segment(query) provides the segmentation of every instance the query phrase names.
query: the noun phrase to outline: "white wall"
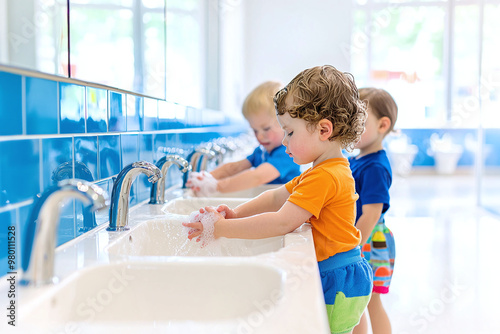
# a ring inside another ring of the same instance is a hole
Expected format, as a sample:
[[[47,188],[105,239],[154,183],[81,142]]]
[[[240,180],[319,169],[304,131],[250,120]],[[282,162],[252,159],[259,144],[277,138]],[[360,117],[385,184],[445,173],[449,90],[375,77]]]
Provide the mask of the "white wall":
[[[241,118],[241,106],[245,96],[244,87],[244,60],[243,58],[245,46],[244,27],[244,6],[242,0],[233,0],[229,1],[221,0],[219,3],[220,55],[220,62],[219,66],[220,72],[220,94],[219,98],[220,104],[220,109],[226,112],[227,114],[236,118]]]
[[[244,94],[248,93],[254,87],[264,81],[273,79],[281,81],[285,84],[301,71],[307,68],[319,65],[330,64],[345,72],[350,70],[350,60],[346,58],[340,47],[350,44],[351,24],[351,0],[248,0],[243,2],[244,6]]]
[[[220,50],[221,54],[220,73],[220,108],[236,117],[240,116],[242,103],[246,95],[256,86],[266,80],[280,80],[284,85],[303,69],[317,65],[330,64],[345,72],[350,70],[350,61],[345,56],[345,47],[350,44],[351,24],[351,1],[342,0],[221,0],[219,4],[220,26]]]

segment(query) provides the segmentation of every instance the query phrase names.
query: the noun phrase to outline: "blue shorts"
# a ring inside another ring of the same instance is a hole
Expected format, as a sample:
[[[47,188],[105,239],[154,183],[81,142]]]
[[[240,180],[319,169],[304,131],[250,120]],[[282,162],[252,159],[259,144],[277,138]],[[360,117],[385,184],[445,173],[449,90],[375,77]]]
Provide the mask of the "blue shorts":
[[[370,299],[373,285],[373,278],[372,269],[368,263],[361,255],[360,246],[349,251],[337,254],[325,260],[318,262],[331,333],[348,333],[357,325]]]

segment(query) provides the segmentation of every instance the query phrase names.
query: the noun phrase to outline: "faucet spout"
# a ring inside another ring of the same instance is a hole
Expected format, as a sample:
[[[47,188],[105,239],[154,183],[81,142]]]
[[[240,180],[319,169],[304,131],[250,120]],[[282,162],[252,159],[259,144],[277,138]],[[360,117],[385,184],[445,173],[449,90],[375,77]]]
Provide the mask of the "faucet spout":
[[[215,158],[216,154],[212,150],[201,147],[203,148],[198,148],[188,155],[187,159],[192,167],[192,171],[198,172],[207,169],[207,162]],[[188,173],[184,173],[183,178],[183,188],[186,188],[186,184],[188,179]]]
[[[178,155],[166,155],[159,160],[156,165],[161,171],[162,178],[157,182],[152,185],[151,190],[150,200],[149,204],[165,204],[165,189],[166,177],[168,170],[173,164],[177,165],[182,173],[186,173],[191,171],[191,166],[187,160]]]
[[[128,230],[128,213],[130,189],[133,182],[138,175],[142,173],[147,175],[149,182],[154,183],[161,179],[161,170],[153,164],[145,161],[140,161],[128,165],[119,173],[114,183],[111,196],[111,203],[109,213],[109,224],[108,231],[121,231]]]
[[[109,203],[107,193],[101,188],[93,184],[83,180],[77,179],[67,179],[61,181],[41,194],[34,206],[27,224],[27,228],[23,252],[22,267],[24,271],[23,278],[20,283],[24,285],[32,285],[36,286],[43,285],[55,282],[54,271],[54,259],[56,244],[57,229],[59,224],[60,212],[64,203],[73,198],[81,200],[86,206],[84,210],[88,210],[95,211],[106,207]]]

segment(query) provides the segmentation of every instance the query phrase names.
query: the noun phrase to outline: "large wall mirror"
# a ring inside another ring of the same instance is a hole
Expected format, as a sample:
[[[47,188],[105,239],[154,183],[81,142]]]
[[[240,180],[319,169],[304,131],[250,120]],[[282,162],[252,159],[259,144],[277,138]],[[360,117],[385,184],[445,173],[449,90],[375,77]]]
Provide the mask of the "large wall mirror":
[[[20,0],[14,1],[0,0],[0,63],[7,65],[68,77],[134,92],[157,98],[165,99],[166,36],[165,29],[165,0]]]
[[[68,27],[67,22],[68,5],[66,0],[0,0],[0,64],[22,68],[62,76],[68,76]]]

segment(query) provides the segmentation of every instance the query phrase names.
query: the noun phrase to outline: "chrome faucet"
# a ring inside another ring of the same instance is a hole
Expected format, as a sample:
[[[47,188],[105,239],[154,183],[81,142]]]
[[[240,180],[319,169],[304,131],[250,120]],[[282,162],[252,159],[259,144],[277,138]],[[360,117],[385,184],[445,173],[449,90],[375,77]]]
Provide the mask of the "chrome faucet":
[[[27,223],[27,228],[23,251],[22,266],[24,272],[23,277],[20,283],[24,285],[29,285],[38,286],[56,282],[54,275],[54,260],[56,244],[57,229],[59,225],[59,221],[61,208],[64,203],[73,198],[81,200],[86,206],[84,210],[88,210],[95,211],[107,207],[109,203],[108,195],[104,190],[96,185],[80,179],[66,179],[59,182],[54,186],[42,193],[32,209],[30,217]]]
[[[162,178],[157,182],[152,185],[151,190],[150,200],[149,204],[165,204],[165,188],[166,178],[168,170],[171,165],[176,164],[181,172],[184,173],[191,171],[191,166],[187,160],[178,155],[167,155],[158,160],[156,165],[161,171]]]
[[[192,171],[198,172],[207,169],[207,162],[215,158],[215,154],[212,150],[205,148],[197,148],[192,152],[188,155],[187,159],[192,167]],[[184,173],[183,178],[183,188],[186,188],[186,184],[188,179],[188,173]]]
[[[61,164],[53,170],[51,179],[56,182],[60,181],[64,179],[68,179],[72,178],[74,172],[74,178],[83,180],[93,182],[94,180],[92,173],[90,170],[83,162],[70,160]],[[79,228],[79,232],[87,232],[96,227],[97,225],[96,220],[95,213],[88,210],[82,209],[83,221],[83,226]],[[82,204],[84,208],[86,204]]]
[[[216,161],[216,166],[218,166],[222,164],[224,159],[224,156],[226,152],[225,148],[224,148],[220,145],[214,142],[212,142],[207,148],[211,150],[214,153]]]
[[[124,231],[129,229],[128,224],[128,216],[129,198],[131,186],[136,177],[141,173],[146,174],[150,183],[156,183],[161,177],[161,170],[153,164],[145,161],[140,161],[128,165],[119,173],[114,183],[111,196],[111,203],[109,213],[109,224],[108,231]]]

